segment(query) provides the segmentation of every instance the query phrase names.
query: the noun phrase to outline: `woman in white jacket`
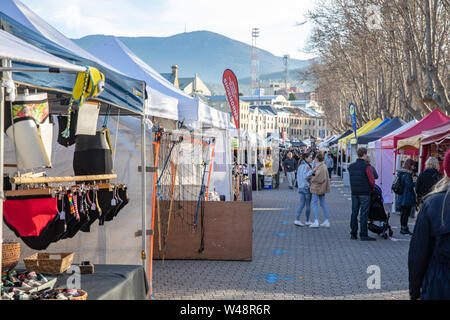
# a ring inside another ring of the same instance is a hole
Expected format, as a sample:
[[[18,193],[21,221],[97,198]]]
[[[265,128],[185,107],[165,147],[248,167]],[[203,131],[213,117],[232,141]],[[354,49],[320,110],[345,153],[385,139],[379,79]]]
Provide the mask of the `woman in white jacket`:
[[[300,198],[299,206],[297,210],[296,219],[294,223],[295,225],[300,226],[310,225],[313,223],[309,221],[310,216],[311,198],[312,196],[310,190],[310,184],[311,177],[313,173],[312,162],[312,153],[304,153],[302,156],[300,166],[298,167],[297,174],[298,190]],[[300,217],[304,207],[306,207],[306,223],[304,224],[300,221]]]

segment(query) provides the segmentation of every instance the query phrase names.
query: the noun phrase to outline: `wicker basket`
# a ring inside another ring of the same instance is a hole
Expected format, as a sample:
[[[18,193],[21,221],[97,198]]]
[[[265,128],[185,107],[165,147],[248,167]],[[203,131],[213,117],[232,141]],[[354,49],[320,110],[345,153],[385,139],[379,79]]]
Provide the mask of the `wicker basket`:
[[[13,270],[18,263],[20,258],[20,243],[18,242],[3,242],[2,245],[2,263],[1,267],[2,271],[5,270]]]
[[[77,290],[78,292],[81,296],[77,297],[70,297],[69,300],[87,300],[88,293],[86,291],[82,290]],[[65,300],[53,299],[46,299],[45,300],[59,301],[63,301]]]
[[[87,300],[88,293],[86,291],[82,290],[78,290],[78,293],[82,296],[76,297],[72,297],[68,300]]]
[[[27,258],[24,258],[24,262],[27,270],[30,271],[34,271],[38,273],[49,274],[60,274],[66,271],[71,265],[74,257],[74,253],[37,253]],[[61,256],[56,259],[50,259],[51,256]]]

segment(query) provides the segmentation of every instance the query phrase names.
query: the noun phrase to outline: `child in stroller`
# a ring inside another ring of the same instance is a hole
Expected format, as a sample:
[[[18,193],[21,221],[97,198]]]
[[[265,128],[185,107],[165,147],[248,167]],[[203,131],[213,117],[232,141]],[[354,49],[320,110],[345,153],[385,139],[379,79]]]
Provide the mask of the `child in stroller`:
[[[369,214],[368,219],[368,228],[370,231],[379,235],[385,239],[392,237],[393,233],[392,229],[389,223],[390,213],[386,214],[383,203],[382,190],[378,185],[375,185],[375,188],[371,195],[371,202]],[[379,225],[375,224],[376,221],[378,221]]]

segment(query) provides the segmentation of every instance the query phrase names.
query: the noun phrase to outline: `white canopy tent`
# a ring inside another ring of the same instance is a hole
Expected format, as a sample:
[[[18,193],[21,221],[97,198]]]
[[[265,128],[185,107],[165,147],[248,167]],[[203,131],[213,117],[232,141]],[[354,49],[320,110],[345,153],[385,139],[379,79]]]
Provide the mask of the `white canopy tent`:
[[[123,210],[122,217],[118,217],[116,222],[94,230],[90,233],[78,235],[75,239],[59,242],[51,245],[49,250],[57,252],[75,252],[74,262],[89,260],[95,263],[115,263],[142,264],[146,267],[146,260],[142,258],[142,252],[147,252],[147,243],[144,232],[141,237],[135,237],[135,231],[146,229],[147,221],[146,185],[145,170],[141,173],[137,170],[138,166],[144,167],[152,159],[145,159],[145,148],[151,149],[151,140],[145,137],[151,133],[146,131],[142,114],[135,114],[142,118],[127,116],[120,119],[111,119],[112,127],[119,130],[111,130],[112,140],[115,146],[116,153],[114,157],[116,165],[114,170],[121,182],[128,185],[129,195],[132,200]],[[11,72],[17,70],[11,63],[24,63],[32,65],[29,70],[49,73],[49,68],[58,68],[60,72],[71,73],[85,72],[86,67],[75,65],[48,53],[0,29],[0,59],[2,63],[0,71],[0,132],[4,131],[4,114],[5,86],[14,88]],[[61,176],[72,175],[73,148],[65,148],[53,141],[52,146],[52,160],[53,168],[47,171],[53,176]],[[15,163],[14,145],[11,140],[4,141],[4,134],[0,134],[0,174],[3,178],[4,168],[4,157],[11,163]],[[15,234],[0,223],[0,237],[3,241],[3,234],[16,240]],[[0,179],[0,218],[3,222],[3,179]],[[20,240],[22,244],[21,257],[29,256],[33,252]],[[59,134],[58,128],[53,125],[53,138]],[[53,91],[50,86],[47,91]]]
[[[211,175],[211,190],[215,190],[220,194],[224,194],[227,200],[231,199],[230,195],[231,189],[229,174],[231,162],[230,145],[227,130],[230,125],[230,118],[228,114],[211,108],[196,97],[189,96],[169,82],[151,67],[139,58],[117,38],[112,36],[106,36],[103,41],[88,49],[90,53],[110,64],[121,72],[129,76],[146,81],[148,94],[146,114],[165,119],[184,121],[185,125],[197,131],[203,130],[203,134],[214,136],[216,140],[214,162]]]
[[[174,86],[139,58],[119,40],[113,36],[105,36],[103,41],[88,49],[90,53],[106,62],[125,74],[134,78],[145,80],[147,85],[147,91],[149,95],[147,102],[147,106],[146,113],[151,116],[174,120],[182,120],[179,114],[179,110],[190,108],[195,105],[195,100]]]

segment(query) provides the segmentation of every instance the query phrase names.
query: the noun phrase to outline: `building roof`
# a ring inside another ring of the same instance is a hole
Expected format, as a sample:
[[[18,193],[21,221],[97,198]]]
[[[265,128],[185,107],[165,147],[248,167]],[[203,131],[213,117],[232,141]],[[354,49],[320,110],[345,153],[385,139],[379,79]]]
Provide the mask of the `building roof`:
[[[322,115],[313,109],[311,108],[299,108],[303,111],[311,116],[315,117],[322,118]]]
[[[275,109],[268,105],[264,105],[259,107],[259,111],[268,115],[276,116],[277,115],[277,111]]]
[[[173,74],[171,73],[161,73],[161,77],[162,76],[171,83],[173,84],[175,80],[175,78]]]
[[[254,101],[259,100],[264,101],[271,100],[269,101],[277,99],[278,96],[276,95],[271,95],[267,96],[261,95],[262,96],[255,95],[253,96],[241,96],[240,99],[244,101]]]
[[[306,105],[310,104],[311,101],[309,100],[291,100],[289,101],[292,106],[297,106],[306,107]]]
[[[227,100],[226,96],[224,95],[215,95],[213,96],[204,96],[211,102],[226,102]]]
[[[179,86],[180,89],[183,90],[190,84],[195,81],[195,77],[190,77],[186,78],[178,78]]]

